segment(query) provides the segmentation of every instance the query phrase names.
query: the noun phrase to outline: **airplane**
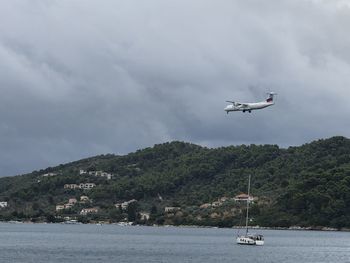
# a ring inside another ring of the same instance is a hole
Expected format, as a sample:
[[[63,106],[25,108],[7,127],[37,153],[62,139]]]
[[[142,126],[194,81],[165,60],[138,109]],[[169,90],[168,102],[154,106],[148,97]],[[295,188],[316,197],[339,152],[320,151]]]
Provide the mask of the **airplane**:
[[[261,109],[274,105],[274,101],[273,100],[275,95],[277,95],[278,94],[274,92],[270,92],[266,94],[268,94],[268,98],[265,101],[252,103],[242,103],[231,101],[225,101],[233,104],[231,105],[226,106],[224,110],[228,113],[227,114],[232,111],[242,111],[244,114],[247,110],[250,114],[252,110],[257,110]]]

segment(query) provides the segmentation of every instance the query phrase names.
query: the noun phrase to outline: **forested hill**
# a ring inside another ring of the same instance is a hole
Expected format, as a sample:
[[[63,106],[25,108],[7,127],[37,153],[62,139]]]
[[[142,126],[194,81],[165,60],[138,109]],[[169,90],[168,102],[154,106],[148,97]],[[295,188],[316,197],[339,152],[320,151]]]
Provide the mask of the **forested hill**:
[[[184,142],[174,142],[157,145],[122,156],[107,154],[33,172],[29,174],[0,179],[0,201],[7,201],[8,207],[0,208],[0,220],[28,220],[53,221],[68,215],[75,216],[80,220],[100,220],[120,221],[126,218],[146,223],[169,224],[190,224],[227,226],[239,223],[244,209],[239,203],[232,200],[238,194],[246,192],[248,175],[252,174],[252,195],[257,198],[252,207],[252,223],[261,226],[327,226],[339,228],[350,226],[350,140],[343,137],[335,137],[328,139],[315,141],[301,146],[282,149],[275,145],[247,145],[224,147],[212,149]],[[88,196],[89,203],[79,202],[68,209],[56,211],[56,205],[67,203],[68,198],[75,198],[79,201],[81,196]],[[124,202],[136,198],[134,209],[138,214],[133,218],[130,211],[116,208],[114,204]],[[97,185],[90,190],[78,189],[64,189],[65,184],[78,184],[93,183]],[[80,214],[80,210],[87,207],[98,207],[98,212],[84,216]],[[95,171],[103,171],[114,176],[109,180],[105,177],[88,173]],[[151,214],[150,218],[142,221],[139,216],[141,212]],[[177,211],[165,212],[164,207],[175,207]]]

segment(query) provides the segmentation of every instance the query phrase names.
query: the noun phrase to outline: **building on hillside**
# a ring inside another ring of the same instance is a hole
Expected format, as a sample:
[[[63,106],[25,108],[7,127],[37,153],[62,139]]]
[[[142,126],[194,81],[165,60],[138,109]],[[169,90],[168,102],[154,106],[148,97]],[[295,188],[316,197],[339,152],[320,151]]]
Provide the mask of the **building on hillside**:
[[[211,206],[214,207],[220,207],[222,204],[222,202],[218,201],[214,201],[216,202],[212,202]]]
[[[90,175],[98,177],[104,177],[108,180],[112,179],[113,175],[109,173],[102,171],[90,171],[89,174]]]
[[[79,187],[79,185],[75,184],[65,184],[64,187],[64,189],[78,189]]]
[[[79,170],[79,175],[82,175],[87,174],[87,171],[82,169]]]
[[[250,195],[249,197],[247,194],[241,193],[243,194],[236,195],[234,199],[234,201],[238,202],[243,201],[247,201],[249,200],[250,202],[254,200],[254,197]]]
[[[82,195],[84,196],[80,196],[80,201],[83,202],[89,202],[90,200],[88,196]]]
[[[203,204],[199,207],[202,209],[206,209],[211,207],[212,205],[210,203],[207,203]]]
[[[42,177],[52,177],[58,175],[55,173],[50,172],[50,173],[43,174]]]
[[[103,172],[103,174],[102,172],[100,176],[103,177],[104,177],[108,180],[111,180],[113,176],[112,174],[105,172]]]
[[[80,215],[86,215],[91,214],[98,213],[98,208],[96,207],[92,208],[85,208],[81,210]]]
[[[80,183],[79,186],[80,189],[88,190],[93,188],[97,185],[94,183]]]
[[[137,200],[135,199],[131,199],[133,200],[126,201],[122,203],[116,203],[115,206],[117,208],[121,207],[123,209],[121,210],[126,210],[131,203],[137,202]]]
[[[73,204],[73,205],[77,203],[77,199],[75,198],[70,198],[68,202],[69,204]]]
[[[60,211],[65,209],[65,206],[63,205],[56,205],[56,211]]]
[[[77,202],[77,199],[75,198],[71,198],[67,201],[69,202],[63,205],[56,205],[56,211],[64,210],[65,209],[69,209],[73,207]]]
[[[80,183],[79,185],[77,184],[66,184],[64,185],[64,189],[82,189],[87,190],[91,189],[97,185],[94,183]]]
[[[140,212],[140,218],[141,220],[145,220],[145,221],[149,220],[150,216],[150,213],[144,212]]]
[[[8,202],[2,201],[0,203],[0,209],[3,208],[7,208],[8,206]]]
[[[114,204],[114,206],[118,209],[122,209],[122,203],[118,203]]]
[[[72,203],[67,203],[65,204],[64,205],[64,209],[69,209],[73,207],[75,205]]]
[[[217,200],[223,203],[224,202],[226,202],[230,200],[230,198],[225,196],[220,198]]]
[[[131,199],[133,200],[130,200],[126,202],[123,203],[122,206],[123,209],[127,209],[130,204],[133,203],[137,202],[137,200],[135,199]]]
[[[228,197],[222,197],[218,199],[218,200],[211,203],[206,203],[201,205],[200,208],[202,209],[206,209],[212,207],[214,208],[222,206],[224,203],[232,199]]]
[[[178,207],[165,207],[164,209],[165,213],[175,212],[180,210],[182,208]]]

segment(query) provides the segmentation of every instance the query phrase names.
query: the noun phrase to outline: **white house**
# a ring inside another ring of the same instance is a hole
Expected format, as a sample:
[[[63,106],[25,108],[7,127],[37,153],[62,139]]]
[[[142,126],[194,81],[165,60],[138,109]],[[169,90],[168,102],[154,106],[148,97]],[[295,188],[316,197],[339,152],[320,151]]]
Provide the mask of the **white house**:
[[[113,175],[109,173],[102,171],[91,171],[90,170],[89,175],[91,175],[99,177],[104,177],[108,180],[112,179]]]
[[[75,198],[70,198],[68,202],[69,204],[73,204],[73,205],[77,203],[77,199]]]
[[[243,194],[240,194],[236,196],[235,196],[234,200],[237,202],[241,201],[245,201],[249,200],[250,202],[254,200],[254,197],[250,195],[249,197],[247,194],[241,193]]]
[[[80,189],[88,190],[93,188],[97,185],[94,183],[80,183],[79,186]]]
[[[123,210],[126,210],[131,203],[136,202],[138,201],[134,199],[121,203],[116,203],[115,206],[117,208],[121,207]]]
[[[56,211],[60,211],[65,209],[65,206],[63,205],[56,205]]]
[[[43,174],[42,177],[52,177],[58,175],[55,173],[50,172],[50,173]]]
[[[90,201],[88,196],[82,195],[84,196],[80,196],[80,201],[83,202],[89,202]]]
[[[80,183],[79,185],[77,184],[66,184],[64,185],[64,189],[82,189],[86,190],[91,189],[97,185],[94,183]]]
[[[94,208],[85,208],[81,210],[80,215],[86,215],[94,213],[98,213],[98,208],[96,207]]]
[[[87,174],[87,171],[82,169],[79,170],[79,175]]]
[[[101,177],[105,177],[107,180],[111,180],[113,176],[112,174],[106,172],[102,172],[100,175]]]
[[[204,203],[206,204],[203,204],[199,207],[202,209],[206,209],[212,206],[212,204],[208,203]]]
[[[64,189],[75,189],[79,188],[79,185],[75,184],[65,184],[64,187]]]
[[[8,202],[2,201],[4,202],[0,202],[0,208],[7,208],[8,206]]]
[[[165,207],[164,211],[166,212],[166,213],[179,211],[181,208],[179,207]]]
[[[216,202],[212,202],[211,205],[213,207],[218,207],[222,205],[222,202],[218,201],[214,201]]]
[[[140,212],[141,221],[142,220],[149,220],[150,216],[150,214],[146,212]]]

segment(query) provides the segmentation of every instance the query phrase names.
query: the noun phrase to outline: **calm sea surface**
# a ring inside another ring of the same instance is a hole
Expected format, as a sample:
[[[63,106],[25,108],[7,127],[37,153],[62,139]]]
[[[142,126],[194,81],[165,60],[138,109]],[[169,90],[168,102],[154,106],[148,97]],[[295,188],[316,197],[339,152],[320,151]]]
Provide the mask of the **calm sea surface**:
[[[342,232],[288,231],[278,231],[270,230],[260,231],[265,237],[265,246],[261,247],[247,246],[239,246],[235,244],[235,236],[238,230],[226,229],[186,228],[164,227],[124,227],[112,225],[72,225],[50,224],[16,224],[0,223],[0,262],[22,263],[27,262],[44,263],[85,262],[213,262],[219,263],[224,262],[281,262],[285,263],[292,262],[350,262],[350,233]]]

